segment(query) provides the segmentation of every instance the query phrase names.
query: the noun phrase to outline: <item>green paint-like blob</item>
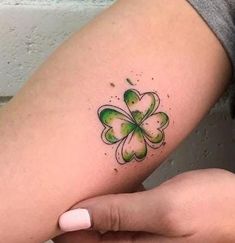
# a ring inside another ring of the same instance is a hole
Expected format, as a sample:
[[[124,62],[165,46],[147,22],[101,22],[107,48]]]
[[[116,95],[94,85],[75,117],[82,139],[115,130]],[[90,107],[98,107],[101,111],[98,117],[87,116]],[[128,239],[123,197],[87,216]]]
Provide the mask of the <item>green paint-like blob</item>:
[[[100,112],[99,117],[101,121],[104,125],[109,126],[110,128],[105,134],[105,138],[109,143],[113,144],[117,142],[121,139],[125,137],[136,128],[136,124],[131,123],[126,116],[119,112],[111,108],[106,108]]]
[[[137,138],[139,142],[143,142],[144,140],[143,134],[141,129],[142,128],[138,127],[135,129],[134,136],[136,136],[136,138]]]
[[[124,100],[128,107],[130,107],[135,104],[139,101],[139,98],[137,94],[132,90],[127,90],[124,94]]]
[[[166,113],[162,112],[159,113],[159,114],[161,117],[161,124],[160,122],[161,127],[164,127],[167,123],[168,125],[169,119],[169,118]]]
[[[137,127],[136,126],[135,132],[134,130],[133,135],[130,142],[131,144],[132,142],[134,147],[136,142],[138,145],[138,149],[133,150],[129,151],[127,150],[129,149],[125,149],[125,145],[124,144],[123,159],[127,162],[131,161],[134,155],[135,155],[137,159],[141,160],[145,158],[147,154],[147,149],[143,134],[141,128]]]
[[[141,112],[137,110],[136,111],[132,111],[131,113],[133,117],[137,124],[140,124],[144,117],[144,113]]]
[[[113,121],[113,120],[117,118],[119,119],[126,118],[126,117],[119,112],[114,110],[110,108],[109,108],[102,110],[100,114],[99,115],[101,122],[107,125],[110,125]]]
[[[115,137],[113,130],[114,129],[110,129],[105,135],[105,137],[107,140],[108,141],[112,144],[117,143],[115,142],[119,141],[119,139]]]
[[[159,135],[158,133],[155,137],[149,137],[149,140],[154,143],[158,143],[162,142],[162,141],[164,137],[163,133],[159,131]]]
[[[135,91],[131,90],[127,90],[124,94],[124,100],[126,104],[129,108],[131,110],[131,107],[139,102],[140,100],[138,96]],[[136,110],[135,111],[131,111],[132,117],[133,117],[137,124],[139,124],[142,120],[144,117],[144,113],[140,111]]]
[[[130,162],[131,161],[133,157],[133,153],[129,153],[129,152],[125,150],[123,154],[123,158],[125,161],[126,162]]]
[[[130,133],[136,128],[136,124],[134,124],[129,122],[127,123],[122,123],[121,126],[121,134],[124,136],[128,135]]]

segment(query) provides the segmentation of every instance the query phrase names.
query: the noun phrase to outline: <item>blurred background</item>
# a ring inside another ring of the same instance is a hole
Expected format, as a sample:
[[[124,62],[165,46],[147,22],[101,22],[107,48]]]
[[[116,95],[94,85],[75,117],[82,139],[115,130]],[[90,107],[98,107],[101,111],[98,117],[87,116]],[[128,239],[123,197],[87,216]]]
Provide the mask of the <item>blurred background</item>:
[[[17,91],[23,84],[34,70],[45,60],[50,53],[72,33],[78,30],[91,19],[100,12],[112,4],[115,0],[17,0],[0,0],[0,52],[1,56],[0,61],[0,106],[4,105]],[[154,172],[145,182],[145,187],[150,188],[175,175],[189,170],[214,167],[227,169],[231,171],[235,171],[235,121],[231,120],[229,109],[229,98],[231,91],[228,90],[197,128],[194,131],[162,165],[159,169]]]

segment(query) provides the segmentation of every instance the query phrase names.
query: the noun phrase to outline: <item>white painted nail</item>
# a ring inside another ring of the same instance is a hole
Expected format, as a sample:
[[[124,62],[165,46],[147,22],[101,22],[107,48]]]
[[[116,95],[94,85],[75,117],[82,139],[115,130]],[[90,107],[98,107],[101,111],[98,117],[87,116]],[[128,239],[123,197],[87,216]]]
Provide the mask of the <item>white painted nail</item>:
[[[80,230],[85,229],[87,229],[91,227],[91,221],[90,216],[88,210],[79,208],[80,209],[75,209],[68,211],[61,215],[59,221],[59,225],[62,231],[67,232]]]

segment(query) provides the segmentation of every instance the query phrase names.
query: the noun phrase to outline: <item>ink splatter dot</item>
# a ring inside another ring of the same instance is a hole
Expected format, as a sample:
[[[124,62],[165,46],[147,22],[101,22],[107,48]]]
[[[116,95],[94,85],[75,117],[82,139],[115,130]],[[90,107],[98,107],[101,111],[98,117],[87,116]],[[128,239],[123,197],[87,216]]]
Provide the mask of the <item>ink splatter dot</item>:
[[[118,169],[116,168],[114,168],[114,172],[117,173],[118,173]]]
[[[167,94],[167,97],[170,98],[170,96],[171,95]]]
[[[154,80],[153,76],[152,79],[153,80]]]
[[[134,83],[128,78],[126,79],[127,83],[128,83],[133,86],[134,86]]]
[[[111,87],[115,87],[115,84],[111,82],[110,85]]]
[[[104,153],[105,156],[107,156],[107,153]]]

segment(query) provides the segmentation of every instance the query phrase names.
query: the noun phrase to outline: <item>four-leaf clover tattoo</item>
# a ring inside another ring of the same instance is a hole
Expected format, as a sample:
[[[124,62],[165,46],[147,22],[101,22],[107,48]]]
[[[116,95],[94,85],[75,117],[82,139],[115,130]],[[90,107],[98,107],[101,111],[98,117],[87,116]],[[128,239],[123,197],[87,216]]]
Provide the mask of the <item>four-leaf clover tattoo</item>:
[[[124,94],[123,98],[129,112],[124,111],[124,110],[112,105],[105,105],[99,108],[98,113],[99,119],[103,125],[104,129],[101,136],[103,141],[107,144],[111,145],[118,144],[116,150],[116,158],[119,164],[124,164],[133,160],[140,161],[144,160],[147,155],[148,146],[154,149],[159,148],[163,143],[165,139],[164,130],[169,125],[169,119],[166,113],[162,112],[155,112],[159,106],[160,102],[158,95],[154,92],[148,92],[141,94],[136,89],[129,89]]]

